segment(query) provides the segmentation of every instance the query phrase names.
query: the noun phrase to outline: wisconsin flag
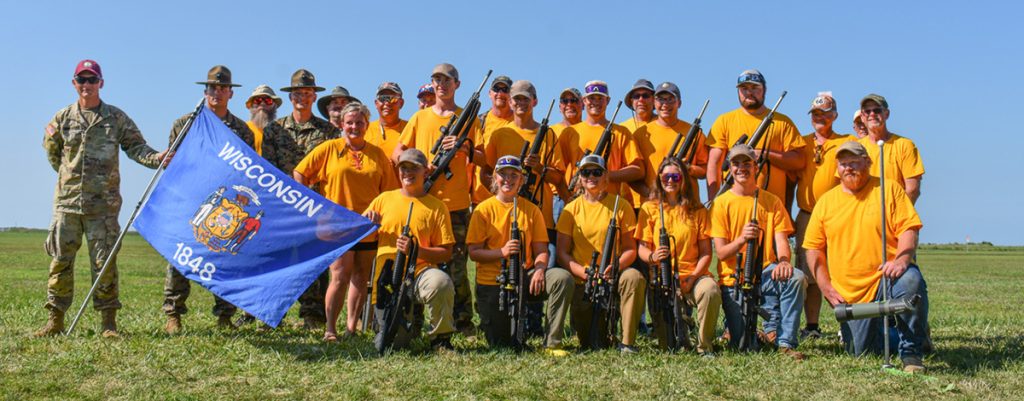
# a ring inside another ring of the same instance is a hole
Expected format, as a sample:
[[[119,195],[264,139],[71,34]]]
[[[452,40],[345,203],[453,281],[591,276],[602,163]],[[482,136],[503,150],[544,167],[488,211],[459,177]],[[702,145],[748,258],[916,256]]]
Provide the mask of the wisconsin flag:
[[[263,159],[220,121],[208,108],[202,107],[168,167],[138,215],[133,227],[183,275],[275,328],[303,291],[337,258],[377,228],[367,219],[330,201],[295,181]]]

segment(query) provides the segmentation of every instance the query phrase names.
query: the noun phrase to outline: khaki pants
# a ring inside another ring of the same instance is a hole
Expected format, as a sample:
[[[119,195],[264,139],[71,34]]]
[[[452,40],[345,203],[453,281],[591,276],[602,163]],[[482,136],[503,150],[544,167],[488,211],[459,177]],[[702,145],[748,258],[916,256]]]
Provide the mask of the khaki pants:
[[[721,306],[721,293],[715,280],[710,275],[699,277],[689,293],[684,294],[685,302],[690,305],[696,305],[697,313],[698,337],[697,352],[702,353],[713,351],[713,345],[719,313]],[[661,313],[652,313],[655,321],[655,332],[661,348],[666,348],[666,331],[663,317]]]
[[[634,345],[640,318],[644,305],[646,286],[646,279],[640,271],[632,268],[627,268],[621,272],[618,285],[619,305],[621,316],[622,338],[621,342],[626,345]],[[610,333],[591,332],[591,325],[601,328],[608,326],[602,317],[593,317],[593,304],[584,300],[583,291],[574,291],[572,309],[572,327],[576,331],[582,348],[591,347],[591,336],[600,336],[595,339],[598,348],[613,346],[607,340]]]
[[[421,272],[414,283],[413,299],[414,303],[413,311],[405,316],[406,321],[412,322],[410,332],[401,327],[397,330],[393,343],[394,349],[406,348],[411,341],[420,336],[422,325],[421,309],[425,309],[426,314],[430,322],[430,328],[427,334],[429,340],[447,336],[455,331],[452,311],[454,300],[454,287],[449,276],[439,269],[431,267]],[[384,326],[384,310],[378,306],[375,310],[375,317],[380,328]]]
[[[184,276],[173,266],[169,264],[166,267],[166,271],[164,287],[164,301],[162,307],[162,311],[168,315],[182,315],[188,312],[188,308],[186,303],[191,291],[191,281]],[[230,317],[236,313],[237,309],[234,305],[219,297],[214,294],[214,305],[212,311],[213,315],[218,316],[226,315]]]
[[[559,268],[550,268],[545,271],[545,293],[539,296],[528,295],[526,301],[533,302],[546,298],[545,317],[547,321],[547,328],[545,338],[545,347],[552,348],[559,348],[563,338],[565,317],[568,311],[574,290],[573,276],[567,270]],[[476,289],[477,300],[476,309],[480,317],[480,326],[491,346],[509,346],[513,344],[511,337],[511,320],[508,316],[506,311],[499,311],[499,297],[500,291],[498,286],[482,285],[477,284]],[[527,274],[527,281],[532,279],[533,269]]]
[[[44,246],[47,252],[52,258],[49,268],[47,288],[47,299],[45,307],[52,310],[65,311],[69,308],[73,299],[74,279],[74,264],[77,252],[81,246],[83,234],[88,242],[91,276],[94,283],[97,275],[102,268],[120,231],[116,212],[103,215],[85,215],[59,212],[55,212],[49,233]],[[96,310],[119,309],[123,306],[119,303],[118,272],[115,256],[103,276],[98,278],[99,284],[93,296],[93,305]]]

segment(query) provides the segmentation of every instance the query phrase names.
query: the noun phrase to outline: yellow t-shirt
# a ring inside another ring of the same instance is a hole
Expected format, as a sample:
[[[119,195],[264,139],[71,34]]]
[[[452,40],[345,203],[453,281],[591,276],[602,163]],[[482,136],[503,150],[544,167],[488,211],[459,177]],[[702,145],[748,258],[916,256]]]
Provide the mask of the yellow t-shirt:
[[[419,149],[426,155],[429,161],[433,161],[434,155],[431,151],[436,141],[441,135],[440,128],[446,126],[452,116],[444,117],[435,113],[431,107],[416,112],[408,122],[400,137],[399,141],[406,147]],[[467,155],[463,152],[458,152],[450,165],[452,176],[450,180],[441,175],[437,182],[432,187],[430,193],[443,201],[449,210],[457,211],[469,208],[470,204],[469,167],[469,161]],[[478,145],[479,137],[479,124],[475,121],[470,130],[468,137],[474,145]],[[456,120],[463,109],[457,108],[453,115]]]
[[[587,150],[594,151],[604,130],[605,125],[591,125],[584,121],[563,130],[558,139],[564,145],[563,156],[572,163],[567,172],[567,183],[575,173],[576,168],[575,163],[582,158]],[[613,124],[611,138],[608,151],[609,155],[606,159],[607,166],[609,171],[616,171],[634,164],[642,167],[642,157],[631,137],[630,131],[621,125]],[[623,194],[622,200],[629,204],[627,208],[632,208],[632,198],[619,187],[628,187],[628,185],[611,183],[606,190],[613,199],[615,194]]]
[[[747,114],[741,107],[719,116],[712,125],[709,138],[707,142],[710,147],[723,149],[725,154],[742,135],[752,136],[764,117],[769,112],[755,116]],[[760,150],[767,139],[767,149],[778,152],[786,152],[804,147],[805,143],[796,127],[788,117],[781,113],[776,113],[771,124],[756,147]],[[773,165],[768,171],[762,170],[759,177],[759,187],[764,188],[764,180],[769,179],[767,190],[780,199],[786,199],[786,171]]]
[[[915,145],[910,139],[891,133],[885,144],[885,162],[886,178],[895,180],[902,188],[905,179],[918,177],[923,175],[925,171],[919,152]],[[866,149],[872,161],[870,172],[872,176],[878,177],[879,165],[879,151],[877,143],[868,136],[858,140]]]
[[[685,136],[689,131],[692,125],[679,119],[672,127],[663,126],[656,121],[645,125],[633,133],[633,140],[644,160],[645,178],[646,185],[652,189],[656,188],[658,177],[658,168],[666,157],[677,137],[681,135],[678,146],[681,148],[685,140]],[[708,151],[705,137],[702,131],[698,131],[695,140],[695,148],[693,161],[694,165],[706,166],[708,158]],[[634,204],[643,204],[638,194],[634,193]],[[691,180],[691,184],[696,185],[697,180]]]
[[[581,196],[568,203],[559,218],[557,225],[557,232],[572,237],[570,254],[574,261],[582,265],[590,265],[595,251],[600,252],[604,245],[605,238],[614,207],[615,199],[614,194],[608,194],[601,202],[590,202]],[[618,213],[616,217],[619,230],[634,234],[636,227],[636,220],[634,212],[624,198],[620,201]],[[617,255],[622,251],[617,250]]]
[[[802,151],[805,161],[805,166],[799,177],[796,195],[799,208],[808,212],[812,211],[817,199],[826,192],[840,183],[837,173],[837,164],[836,152],[841,143],[857,140],[849,135],[842,135],[832,132],[832,137],[824,142],[821,146],[821,157],[822,161],[820,165],[815,163],[815,154],[818,145],[814,133],[803,136],[805,145]]]
[[[258,154],[262,156],[263,133],[263,129],[259,127],[252,121],[247,121],[246,123],[249,128],[252,132],[254,136],[253,148]]]
[[[511,239],[512,203],[505,203],[492,196],[474,208],[469,225],[466,240],[466,244],[475,244],[482,243],[486,249],[500,249]],[[521,235],[521,254],[524,267],[528,269],[532,267],[533,261],[536,256],[532,254],[532,242],[549,242],[546,228],[542,225],[532,223],[541,221],[541,210],[524,198],[518,197],[518,215],[516,219]],[[496,278],[500,271],[500,261],[489,263],[476,263],[476,282],[481,285],[497,285]]]
[[[803,245],[804,249],[817,249],[827,252],[827,264],[832,284],[840,295],[849,303],[870,302],[874,300],[881,277],[880,265],[881,243],[880,199],[880,186],[877,178],[871,178],[867,185],[855,194],[846,193],[841,186],[832,189],[819,198],[810,219]],[[920,230],[922,223],[910,199],[898,184],[886,182],[886,258],[891,261],[896,255],[899,235],[909,230]]]
[[[495,131],[501,128],[514,125],[513,120],[501,118],[494,114],[493,109],[488,111],[484,120],[485,126],[481,135],[479,146],[485,149],[490,142],[492,136]],[[489,198],[493,195],[483,181],[483,170],[475,162],[474,166],[472,203],[478,204]],[[493,167],[493,161],[488,157],[488,162]],[[519,155],[518,150],[515,155]]]
[[[528,141],[533,141],[537,130],[522,129],[513,124],[499,128],[492,132],[485,150],[486,158],[489,165],[494,166],[498,158],[508,155],[513,155],[517,157],[521,154],[524,144]],[[538,176],[537,178],[542,187],[541,206],[546,228],[555,229],[551,203],[553,194],[550,185],[543,185],[543,178]],[[558,169],[563,164],[561,152],[556,145],[556,139],[550,129],[540,149],[539,156],[542,162],[547,153],[553,149],[555,153],[551,157],[550,164]]]
[[[395,244],[406,222],[410,202],[414,203],[412,216],[410,224],[410,232],[421,246],[435,247],[454,244],[455,240],[452,228],[449,211],[441,201],[432,195],[426,195],[418,198],[405,196],[400,189],[382,193],[373,200],[367,209],[375,211],[381,215],[380,227],[377,232],[379,237],[376,259],[378,274],[386,259],[393,259],[397,251]],[[417,260],[416,275],[432,265],[420,258]],[[373,283],[377,283],[377,277],[374,277]]]
[[[665,203],[665,226],[668,233],[674,240],[672,249],[679,267],[679,274],[681,278],[690,274],[695,270],[699,254],[698,241],[710,238],[710,225],[708,221],[708,211],[701,205],[695,205],[696,209],[690,212],[686,212],[681,205],[670,206]],[[634,237],[648,244],[652,251],[660,245],[659,241],[660,231],[662,227],[659,214],[658,201],[648,201],[642,204]],[[709,270],[705,275],[711,275]]]
[[[710,212],[711,216],[711,238],[724,238],[727,242],[731,242],[741,235],[743,227],[749,222],[753,205],[753,196],[740,196],[729,190],[716,198]],[[761,191],[758,197],[756,218],[762,230],[762,243],[764,247],[764,255],[762,269],[777,260],[774,241],[775,233],[792,233],[794,230],[788,214],[779,199],[771,193],[766,191]],[[736,271],[736,265],[737,259],[735,255],[727,259],[720,261],[719,284],[731,287],[736,281],[732,276]],[[739,252],[745,252],[745,245]]]
[[[383,132],[380,119],[369,123],[365,136],[365,140],[382,149],[386,155],[390,157],[393,153],[394,149],[398,145],[400,136],[408,123],[406,120],[399,120],[399,123],[394,127],[384,127]]]

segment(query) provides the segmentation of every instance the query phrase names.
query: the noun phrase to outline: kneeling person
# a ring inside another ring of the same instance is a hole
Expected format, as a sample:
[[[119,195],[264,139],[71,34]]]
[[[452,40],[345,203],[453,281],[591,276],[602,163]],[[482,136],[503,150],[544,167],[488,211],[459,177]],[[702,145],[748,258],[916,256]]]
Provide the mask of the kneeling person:
[[[474,210],[470,221],[467,239],[470,258],[476,263],[476,308],[481,320],[480,326],[484,331],[489,344],[493,346],[514,346],[521,347],[511,335],[512,321],[507,312],[499,309],[500,288],[497,277],[501,271],[502,261],[515,254],[519,255],[525,271],[525,282],[521,288],[528,288],[528,294],[518,294],[526,301],[538,302],[543,294],[548,296],[546,315],[548,324],[544,346],[557,351],[561,345],[564,321],[574,289],[572,274],[561,268],[548,268],[548,238],[543,214],[538,207],[521,197],[514,203],[523,181],[523,169],[520,159],[514,156],[504,156],[497,160],[491,190],[496,195],[479,204]],[[517,223],[521,240],[513,240],[510,235],[513,217]],[[518,209],[513,216],[513,205]],[[523,318],[527,315],[524,309]]]
[[[436,266],[450,260],[455,240],[448,211],[442,201],[424,191],[423,185],[427,163],[426,156],[419,150],[407,149],[399,157],[398,166],[401,188],[380,194],[369,205],[363,215],[381,226],[377,232],[378,237],[377,266],[383,266],[386,260],[394,258],[398,250],[407,254],[411,247],[410,241],[401,234],[408,215],[409,205],[413,204],[411,218],[409,222],[411,236],[418,242],[419,250],[415,271],[415,277],[412,298],[415,303],[424,305],[431,325],[428,334],[432,346],[451,349],[450,335],[454,332],[453,319],[454,286],[449,276]],[[419,325],[414,324],[410,333],[400,328],[393,344],[395,348],[405,347],[414,338],[419,336]],[[381,320],[385,314],[378,308],[376,315]],[[380,287],[373,291],[379,293]],[[394,266],[398,270],[404,267]],[[383,327],[383,321],[377,322]]]
[[[839,147],[837,154],[841,185],[825,193],[818,201],[811,215],[803,245],[807,252],[808,261],[824,297],[834,307],[838,304],[871,302],[881,300],[883,275],[888,279],[888,289],[893,299],[921,297],[914,311],[897,315],[898,350],[906,372],[919,372],[925,370],[921,360],[928,315],[927,287],[919,267],[913,261],[917,236],[922,224],[911,199],[898,183],[885,183],[885,227],[881,227],[879,195],[883,189],[878,178],[869,175],[871,161],[864,146],[857,142],[846,142]],[[843,338],[847,351],[854,355],[883,351],[883,318],[868,319],[841,322]],[[886,259],[880,266],[877,262],[883,246],[886,250]],[[878,235],[884,228],[886,236],[884,245]]]

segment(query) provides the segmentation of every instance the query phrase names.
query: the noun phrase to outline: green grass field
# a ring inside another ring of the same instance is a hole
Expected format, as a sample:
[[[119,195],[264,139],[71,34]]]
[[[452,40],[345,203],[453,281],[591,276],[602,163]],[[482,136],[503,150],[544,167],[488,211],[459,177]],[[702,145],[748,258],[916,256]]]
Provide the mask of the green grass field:
[[[554,399],[566,400],[731,399],[873,400],[878,399],[1024,399],[1024,330],[1019,306],[1024,270],[1024,251],[1000,251],[924,250],[919,257],[930,291],[932,328],[938,352],[926,358],[927,376],[905,377],[880,372],[881,357],[851,358],[843,353],[834,334],[839,327],[826,306],[821,322],[830,337],[800,344],[809,359],[799,363],[771,352],[752,355],[725,352],[709,361],[690,354],[672,355],[656,351],[652,339],[641,338],[641,354],[626,357],[613,351],[574,353],[569,357],[555,358],[536,353],[495,352],[456,336],[457,353],[437,355],[426,352],[403,352],[383,358],[376,356],[369,336],[352,338],[330,346],[320,342],[321,333],[290,328],[299,320],[293,310],[282,329],[263,334],[251,326],[232,332],[215,330],[211,295],[196,285],[189,303],[192,310],[184,319],[185,334],[173,337],[163,334],[164,317],[160,310],[165,262],[138,236],[130,235],[120,253],[121,299],[125,306],[119,317],[123,339],[106,341],[98,336],[99,315],[90,308],[71,338],[33,339],[29,335],[47,319],[44,304],[48,259],[42,248],[45,233],[37,232],[0,232],[0,265],[3,289],[0,293],[0,394],[5,399]],[[87,251],[78,254],[75,310],[88,289]]]

